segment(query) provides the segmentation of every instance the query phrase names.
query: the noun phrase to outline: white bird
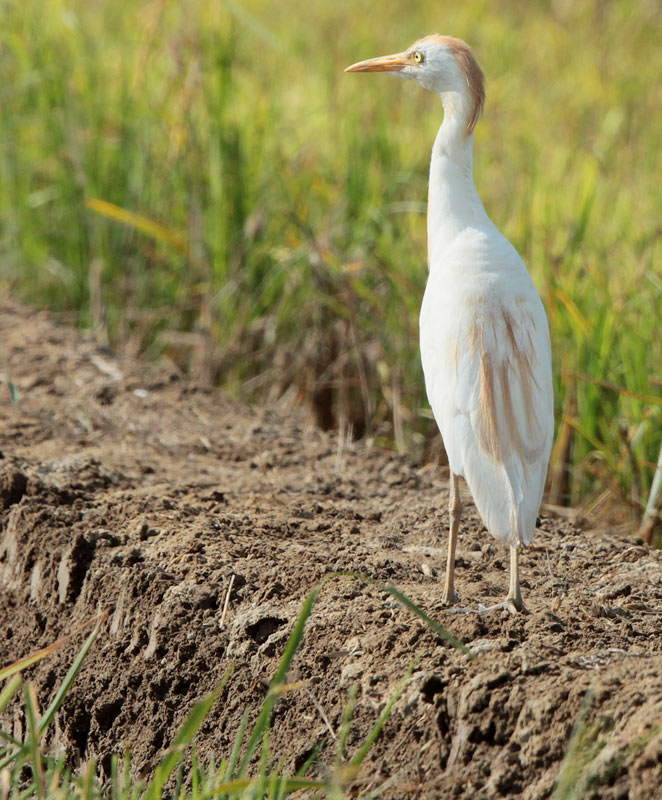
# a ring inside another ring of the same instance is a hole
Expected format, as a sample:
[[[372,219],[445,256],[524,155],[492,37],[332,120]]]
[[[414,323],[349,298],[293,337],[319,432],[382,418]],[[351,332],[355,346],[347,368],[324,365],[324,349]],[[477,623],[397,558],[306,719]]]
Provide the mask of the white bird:
[[[464,476],[483,521],[491,535],[510,544],[510,588],[505,602],[496,606],[524,612],[519,579],[519,548],[532,540],[542,498],[553,437],[553,393],[549,328],[543,305],[525,265],[515,249],[488,218],[473,181],[473,133],[485,100],[484,76],[470,48],[461,39],[433,34],[417,41],[404,52],[363,61],[346,68],[348,72],[383,72],[411,79],[439,95],[445,114],[432,150],[427,214],[429,275],[420,313],[420,345],[427,395],[443,439],[450,465],[450,528],[444,602],[451,605],[457,598],[454,588],[455,549],[461,516],[458,476]]]

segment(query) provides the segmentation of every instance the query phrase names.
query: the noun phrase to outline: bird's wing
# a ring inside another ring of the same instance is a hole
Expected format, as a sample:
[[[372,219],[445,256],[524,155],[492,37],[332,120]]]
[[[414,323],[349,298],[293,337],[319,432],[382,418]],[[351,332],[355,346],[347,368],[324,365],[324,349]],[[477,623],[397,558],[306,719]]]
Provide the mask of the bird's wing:
[[[526,272],[527,281],[517,281],[517,291],[497,280],[487,292],[464,296],[451,313],[453,319],[436,330],[444,336],[435,342],[422,334],[422,351],[429,399],[438,422],[453,471],[465,477],[485,525],[494,536],[511,542],[528,544],[533,536],[543,491],[553,436],[553,395],[549,330],[542,304]]]

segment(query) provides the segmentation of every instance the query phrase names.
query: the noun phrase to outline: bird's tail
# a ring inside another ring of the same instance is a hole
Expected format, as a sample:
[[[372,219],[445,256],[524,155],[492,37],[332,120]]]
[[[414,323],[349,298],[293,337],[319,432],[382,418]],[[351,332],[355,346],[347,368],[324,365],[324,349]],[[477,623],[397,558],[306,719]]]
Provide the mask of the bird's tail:
[[[513,546],[528,545],[535,534],[536,522],[544,488],[545,474],[534,466],[525,471],[524,466],[519,459],[514,459],[506,464],[493,462],[485,453],[477,449],[470,454],[465,454],[464,467],[464,476],[471,491],[477,508],[482,519],[489,532],[497,539],[506,541]]]

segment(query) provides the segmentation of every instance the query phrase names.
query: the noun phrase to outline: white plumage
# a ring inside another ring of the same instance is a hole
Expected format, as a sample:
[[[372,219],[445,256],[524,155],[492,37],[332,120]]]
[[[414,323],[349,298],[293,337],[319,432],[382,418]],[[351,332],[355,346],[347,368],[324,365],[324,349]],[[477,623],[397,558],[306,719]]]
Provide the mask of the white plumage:
[[[469,47],[460,40],[436,35],[417,41],[405,52],[358,63],[346,71],[381,71],[412,79],[441,96],[445,117],[435,141],[431,159],[428,210],[429,276],[420,314],[420,344],[427,394],[449,458],[451,479],[449,555],[444,600],[454,602],[454,556],[461,509],[456,476],[464,476],[484,523],[493,536],[509,543],[511,550],[511,578],[507,606],[524,611],[519,582],[519,548],[533,539],[554,434],[550,336],[546,316],[538,293],[520,256],[488,218],[473,182],[473,131],[484,102],[484,77]]]

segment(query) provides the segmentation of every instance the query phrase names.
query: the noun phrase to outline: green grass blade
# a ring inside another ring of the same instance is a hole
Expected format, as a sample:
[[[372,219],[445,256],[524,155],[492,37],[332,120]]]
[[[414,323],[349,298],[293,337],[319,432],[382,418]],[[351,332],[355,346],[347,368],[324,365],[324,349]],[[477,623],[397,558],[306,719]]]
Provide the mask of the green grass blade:
[[[0,759],[0,773],[13,762],[17,762],[14,766],[18,766],[20,762],[26,758],[25,746],[21,746],[19,749],[9,752],[4,758]],[[5,751],[3,747],[3,754]]]
[[[594,701],[594,693],[590,688],[585,695],[566,750],[556,783],[552,800],[574,800],[582,796],[585,783],[585,768],[600,748],[596,752],[596,741],[598,730],[595,725],[589,725],[587,720]]]
[[[262,736],[264,732],[270,724],[274,698],[269,694],[265,700],[252,732],[243,758],[240,765],[237,774],[239,778],[243,776]]]
[[[286,797],[287,791],[287,778],[281,778],[278,784],[277,788],[278,792],[275,795],[275,800],[282,800]]]
[[[21,675],[15,675],[6,685],[0,693],[0,714],[1,714],[20,688],[22,681]]]
[[[107,618],[109,611],[104,611],[99,615],[85,622],[69,634],[53,643],[7,666],[0,670],[0,680],[4,680],[17,673],[31,666],[51,654],[69,641],[76,635],[86,628],[95,623],[100,624]]]
[[[211,708],[225,687],[234,670],[234,664],[227,669],[219,686],[215,691],[195,704],[174,740],[170,748],[157,768],[150,782],[142,796],[144,800],[156,800],[161,797],[162,788],[179,762],[194,737],[207,716]]]
[[[191,800],[197,800],[199,791],[199,773],[197,769],[197,760],[194,752],[192,760],[191,777]],[[175,787],[173,795],[176,798],[180,797],[182,791],[184,779],[183,772],[183,765],[180,763],[175,782]]]
[[[110,790],[110,800],[120,800],[121,794],[120,780],[119,761],[118,755],[114,754],[111,758],[111,767]]]
[[[63,639],[37,651],[5,667],[0,672],[0,680],[6,679],[28,668],[42,659],[50,655],[64,643]]]
[[[410,667],[405,675],[398,684],[392,696],[363,744],[350,762],[350,767],[355,769],[359,768],[381,731],[389,716],[395,704],[401,695],[404,688],[414,669],[420,660],[416,659]]]
[[[186,719],[170,748],[158,766],[152,778],[143,795],[143,800],[156,800],[161,797],[163,787],[180,760],[211,709],[219,694],[219,690],[216,690],[195,705]]]
[[[339,769],[345,756],[345,747],[351,728],[351,721],[356,705],[356,700],[357,690],[356,686],[352,686],[349,693],[349,697],[343,708],[342,713],[341,721],[338,734],[335,763],[336,769]]]
[[[34,798],[35,794],[34,787],[32,784],[25,789],[20,793],[16,795],[16,800],[26,800]]]
[[[471,658],[475,658],[469,648],[461,642],[453,635],[440,625],[429,617],[424,610],[420,608],[417,604],[393,586],[389,586],[384,590],[395,598],[403,605],[417,615],[421,619],[439,636],[449,642],[452,646],[461,651]]]
[[[133,791],[130,791],[129,787],[131,786],[131,753],[129,747],[125,746],[122,765],[123,767],[122,780],[122,784],[121,786],[123,797],[130,798],[137,798],[141,793],[140,787],[134,787]]]
[[[295,777],[304,777],[310,768],[317,760],[321,751],[322,751],[326,744],[326,739],[324,738],[317,743],[309,756],[297,771]]]
[[[42,736],[48,728],[55,714],[62,704],[81,668],[83,662],[90,648],[98,635],[100,622],[98,623],[83,645],[76,658],[68,671],[53,700],[44,714],[39,724],[39,728],[40,736]]]
[[[47,767],[45,776],[45,780],[47,788],[47,796],[52,797],[59,792],[61,797],[67,797],[70,782],[69,771],[66,767],[63,755],[58,760],[54,761],[47,759],[46,765]]]
[[[255,788],[258,784],[259,778],[238,778],[217,785],[208,797],[212,797],[219,798],[223,796],[230,796],[234,794],[240,794],[245,795],[250,790]],[[297,791],[310,790],[325,791],[328,787],[325,781],[317,779],[313,779],[294,777],[284,779],[286,786],[286,795]]]
[[[400,777],[400,773],[395,773],[377,787],[371,791],[365,796],[364,800],[375,800],[390,788]]]
[[[0,748],[0,778],[3,775],[6,767],[19,756],[24,749],[23,743],[13,737],[9,733],[1,732],[3,739],[9,743]],[[0,715],[22,687],[22,679],[20,675],[15,675],[5,686],[0,694]]]
[[[84,775],[80,785],[79,800],[92,800],[95,788],[96,768],[96,759],[91,759],[88,764]]]
[[[282,657],[271,684],[276,693],[280,684],[284,683],[286,677],[292,661],[302,639],[305,626],[321,588],[317,587],[309,594],[300,611],[291,634],[288,639]],[[265,701],[254,727],[238,772],[239,777],[243,776],[261,738],[270,725],[273,706],[275,699],[274,694],[270,691]]]
[[[32,789],[40,800],[45,800],[46,793],[42,760],[40,749],[40,735],[37,721],[38,717],[38,708],[36,694],[33,683],[28,683],[25,687],[24,697],[26,701],[24,705],[25,709],[28,727],[28,737],[27,742],[33,775],[33,782]]]
[[[7,742],[16,747],[21,747],[22,743],[17,739],[8,733],[4,731],[0,730],[0,738],[4,739]]]
[[[224,775],[228,780],[232,780],[234,776],[234,771],[240,756],[242,746],[248,723],[251,708],[248,705],[244,710],[235,738],[232,751]]]
[[[272,687],[284,682],[293,658],[298,648],[302,638],[306,623],[312,612],[312,609],[318,597],[320,590],[318,586],[307,597],[298,616],[293,630],[288,639],[281,661],[272,681]]]
[[[270,757],[269,732],[269,726],[267,726],[264,731],[262,738],[262,745],[260,753],[260,761],[258,773],[258,779],[255,787],[253,791],[256,798],[270,798],[271,794],[271,782],[269,779],[269,792],[266,791],[268,778],[267,774],[269,765]]]

